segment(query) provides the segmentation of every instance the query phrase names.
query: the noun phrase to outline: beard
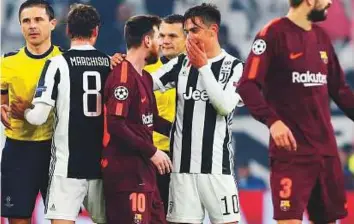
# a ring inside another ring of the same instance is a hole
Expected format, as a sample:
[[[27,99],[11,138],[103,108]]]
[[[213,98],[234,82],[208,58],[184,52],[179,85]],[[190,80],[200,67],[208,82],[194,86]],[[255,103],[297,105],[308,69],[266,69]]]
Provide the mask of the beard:
[[[326,20],[327,16],[327,10],[330,6],[329,4],[328,6],[321,10],[315,9],[311,10],[311,11],[308,15],[308,20],[312,22],[320,22]]]
[[[146,64],[148,65],[156,63],[158,60],[158,53],[150,51],[150,52],[147,58],[145,58]]]

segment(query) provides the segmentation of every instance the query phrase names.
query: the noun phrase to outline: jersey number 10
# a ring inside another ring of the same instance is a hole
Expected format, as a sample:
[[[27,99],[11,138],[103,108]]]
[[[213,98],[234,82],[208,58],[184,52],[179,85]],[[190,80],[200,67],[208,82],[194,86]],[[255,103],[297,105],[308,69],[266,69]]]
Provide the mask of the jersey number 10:
[[[101,115],[102,111],[102,96],[100,92],[101,90],[101,76],[99,72],[95,71],[85,71],[83,74],[83,88],[84,92],[83,97],[83,111],[85,116],[90,117],[96,117]],[[95,111],[89,111],[88,100],[89,102],[89,96],[94,94],[95,98],[95,103],[92,105],[95,105]],[[88,77],[94,77],[95,83],[95,88],[93,89],[89,89],[89,80],[93,79]]]

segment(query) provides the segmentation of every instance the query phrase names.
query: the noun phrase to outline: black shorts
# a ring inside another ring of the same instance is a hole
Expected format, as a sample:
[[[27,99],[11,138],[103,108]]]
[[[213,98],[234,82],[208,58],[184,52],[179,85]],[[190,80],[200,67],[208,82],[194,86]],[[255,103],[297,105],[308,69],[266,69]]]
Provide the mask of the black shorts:
[[[43,198],[45,198],[48,184],[48,176],[51,151],[51,141],[43,141],[39,142],[29,141],[20,141],[7,138],[4,148],[2,152],[1,167],[1,215],[2,217],[15,218],[30,218],[32,215],[38,193],[41,192]]]

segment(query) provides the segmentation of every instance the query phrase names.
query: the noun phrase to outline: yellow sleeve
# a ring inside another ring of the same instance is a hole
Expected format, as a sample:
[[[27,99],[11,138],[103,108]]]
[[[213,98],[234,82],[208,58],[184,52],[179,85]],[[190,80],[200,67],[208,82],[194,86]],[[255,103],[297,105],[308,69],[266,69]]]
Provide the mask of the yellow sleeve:
[[[354,175],[354,154],[352,154],[349,158],[348,164],[350,172]]]
[[[6,66],[6,60],[4,60],[4,57],[1,57],[0,63],[1,65],[1,76],[0,81],[1,91],[2,93],[8,91],[8,87],[9,83],[8,85],[9,75],[10,75],[9,70]]]

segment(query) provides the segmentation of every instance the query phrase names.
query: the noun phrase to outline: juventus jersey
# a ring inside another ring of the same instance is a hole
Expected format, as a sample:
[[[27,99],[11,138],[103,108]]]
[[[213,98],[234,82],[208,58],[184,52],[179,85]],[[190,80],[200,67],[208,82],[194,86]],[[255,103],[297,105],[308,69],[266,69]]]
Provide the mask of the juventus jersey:
[[[38,85],[33,103],[44,103],[53,106],[56,119],[52,144],[52,155],[50,171],[50,175],[57,175],[71,178],[86,179],[95,179],[100,178],[101,174],[100,159],[101,161],[102,142],[104,130],[104,119],[102,99],[105,82],[110,72],[110,58],[96,49],[89,45],[75,47],[66,52],[62,55],[55,57],[47,61],[44,68]]]
[[[214,58],[208,60],[208,64],[198,69],[191,65],[187,56],[183,54],[166,64],[152,76],[154,80],[154,89],[160,89],[162,92],[169,88],[176,87],[177,92],[176,97],[176,114],[171,133],[171,141],[170,146],[173,157],[174,172],[184,173],[225,174],[232,174],[233,166],[233,149],[231,141],[232,136],[231,127],[234,109],[237,105],[242,106],[242,101],[236,90],[237,83],[242,74],[243,68],[242,62],[222,50],[220,54]]]

